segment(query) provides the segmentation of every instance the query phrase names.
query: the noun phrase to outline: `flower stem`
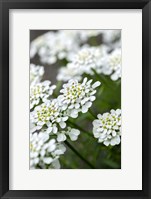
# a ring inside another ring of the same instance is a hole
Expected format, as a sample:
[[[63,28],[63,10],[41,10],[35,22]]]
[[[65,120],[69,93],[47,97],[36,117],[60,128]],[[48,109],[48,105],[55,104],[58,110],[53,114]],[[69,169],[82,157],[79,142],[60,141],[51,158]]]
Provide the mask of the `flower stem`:
[[[62,85],[62,81],[58,81],[56,87],[55,91],[55,95],[58,96],[59,93]]]
[[[95,169],[95,167],[81,155],[67,140],[66,139],[65,144],[79,157],[82,161],[83,159],[83,163],[84,161],[90,168]]]
[[[71,124],[72,126],[78,129],[86,134],[91,137],[94,138],[92,134],[89,132],[85,130],[81,127],[74,123],[68,120],[67,123]]]
[[[88,111],[91,116],[95,119],[96,119],[96,117],[90,108]]]
[[[98,80],[102,83],[109,88],[113,89],[112,88],[112,87],[108,82],[104,75],[100,74],[99,74],[94,70],[96,69],[92,69],[92,70],[94,73],[97,79]]]

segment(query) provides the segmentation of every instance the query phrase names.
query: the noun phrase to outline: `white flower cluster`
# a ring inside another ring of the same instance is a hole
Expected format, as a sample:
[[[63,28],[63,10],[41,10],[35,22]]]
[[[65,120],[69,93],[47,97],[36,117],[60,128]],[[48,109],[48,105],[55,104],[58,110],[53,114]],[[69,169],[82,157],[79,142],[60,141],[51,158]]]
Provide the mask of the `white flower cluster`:
[[[92,102],[94,101],[96,97],[94,95],[96,92],[96,87],[100,86],[101,83],[98,81],[91,85],[92,81],[92,80],[87,81],[87,78],[84,78],[83,82],[81,83],[74,79],[69,80],[69,82],[68,83],[63,85],[63,89],[59,91],[63,94],[61,95],[59,95],[58,98],[59,102],[62,107],[63,110],[66,110],[67,114],[71,117],[73,118],[77,118],[79,112],[86,113],[91,106],[92,106]]]
[[[72,62],[67,64],[67,66],[60,69],[57,78],[58,80],[67,81],[72,78],[79,80],[81,80],[84,73],[87,74],[94,75],[93,70],[94,70],[99,74],[110,75],[111,79],[115,81],[122,77],[121,76],[121,50],[122,49],[118,48],[114,50],[110,53],[108,53],[108,49],[106,46],[96,47],[90,47],[86,46],[88,47],[81,48],[78,53],[73,56],[72,58]]]
[[[110,53],[104,60],[104,61],[103,65],[106,67],[103,67],[102,72],[103,74],[107,75],[111,75],[111,79],[114,81],[119,80],[117,79],[121,78],[121,49],[116,49]]]
[[[93,133],[95,138],[98,138],[98,142],[102,143],[107,146],[110,145],[112,146],[120,144],[121,128],[121,110],[119,109],[115,110],[111,110],[110,113],[108,112],[101,115],[102,114],[98,114],[98,119],[94,120],[93,123]]]
[[[54,85],[50,86],[51,84],[51,82],[47,80],[48,81],[41,82],[36,84],[32,84],[30,87],[30,108],[31,110],[34,106],[39,104],[41,99],[42,102],[44,102],[53,94],[53,90],[57,87]]]
[[[49,133],[53,132],[55,135],[58,131],[58,125],[62,128],[64,129],[66,126],[65,120],[66,121],[68,120],[68,116],[63,113],[61,106],[60,107],[57,99],[53,99],[51,100],[45,102],[40,105],[35,107],[33,111],[31,112],[30,117],[31,123],[33,124],[32,127],[31,132],[38,130],[40,130],[43,126],[47,126]]]
[[[56,142],[56,140],[52,138],[50,140],[50,136],[47,134],[46,134],[39,132],[40,133],[34,132],[36,133],[30,134],[30,167],[31,169],[40,168],[44,169],[55,168],[60,168],[60,164],[58,159],[60,155],[65,154],[63,153],[67,150],[66,149],[62,144]]]
[[[93,75],[93,69],[94,69],[99,73],[103,72],[102,71],[104,61],[104,57],[108,57],[107,56],[108,49],[107,46],[101,45],[103,46],[98,47],[94,47],[86,46],[82,47],[79,51],[70,57],[71,62],[67,64],[67,67],[62,67],[59,71],[57,78],[59,80],[66,81],[72,78],[79,80],[81,80],[84,73],[88,74]]]
[[[60,91],[61,94],[56,98],[52,97],[53,92],[56,87],[55,85],[51,86],[51,82],[49,81],[40,82],[38,81],[30,85],[30,106],[31,110],[30,115],[30,167],[33,169],[40,169],[60,168],[59,158],[65,151],[64,141],[68,138],[72,141],[76,141],[80,133],[79,129],[71,128],[68,124],[68,118],[77,118],[79,112],[86,113],[92,105],[92,103],[95,99],[96,88],[100,85],[100,82],[96,82],[92,84],[92,80],[88,81],[86,77],[81,83],[74,79],[71,79],[68,83],[63,85],[63,87]],[[40,71],[42,67],[37,67],[36,70],[37,74],[39,74],[38,68]],[[39,81],[42,77],[40,75]]]
[[[57,100],[51,98],[54,90],[57,87],[54,85],[51,86],[51,82],[49,81],[40,82],[43,76],[44,72],[44,68],[41,66],[37,66],[31,63],[30,68],[30,110],[31,108],[30,117],[30,168],[33,169],[51,169],[49,168],[59,169],[60,167],[59,159],[60,155],[64,154],[64,153],[66,149],[64,145],[60,142],[59,142],[54,138],[52,138],[52,135],[48,132],[56,132],[57,128],[55,124],[53,123],[57,120],[61,127],[65,123],[61,121],[68,119],[64,117],[59,118],[60,114],[59,109],[57,105]],[[47,131],[41,128],[46,124],[47,126]],[[49,120],[53,121],[52,124]]]
[[[61,31],[53,32],[49,32],[39,37],[31,43],[30,55],[32,59],[35,55],[37,52],[39,56],[42,63],[53,64],[58,60],[56,59],[63,59],[69,56],[67,55],[77,50],[79,46],[78,40],[79,42],[79,36],[78,36],[76,31],[68,30],[59,30]]]
[[[121,31],[119,30],[61,30],[57,31],[52,31],[48,32],[34,40],[31,44],[30,53],[31,58],[38,54],[42,63],[47,64],[51,64],[49,65],[56,63],[58,60],[67,59],[67,65],[60,68],[57,76],[57,80],[66,81],[73,79],[82,80],[82,76],[84,73],[88,74],[93,75],[93,68],[99,74],[109,75],[114,82],[120,78],[121,78]],[[90,46],[86,44],[90,37],[96,37],[99,35],[102,39],[102,44],[98,46]]]

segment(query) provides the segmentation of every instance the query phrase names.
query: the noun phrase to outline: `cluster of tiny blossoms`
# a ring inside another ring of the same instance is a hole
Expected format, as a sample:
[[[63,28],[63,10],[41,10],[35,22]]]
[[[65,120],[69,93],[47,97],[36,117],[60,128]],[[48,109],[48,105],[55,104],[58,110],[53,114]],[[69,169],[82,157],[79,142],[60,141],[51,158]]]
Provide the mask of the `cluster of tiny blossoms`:
[[[41,82],[36,84],[32,84],[30,87],[30,108],[31,110],[34,106],[39,104],[41,99],[42,102],[44,102],[53,94],[53,90],[57,87],[54,85],[50,86],[51,84],[51,82],[47,80],[48,81]]]
[[[39,80],[33,81],[30,85],[30,141],[30,169],[57,169],[61,167],[59,160],[59,157],[65,153],[66,149],[64,145],[64,141],[68,138],[72,141],[76,141],[81,132],[77,129],[73,128],[68,125],[68,119],[78,117],[79,112],[86,113],[91,106],[95,98],[96,88],[101,85],[98,81],[92,84],[92,80],[85,78],[81,83],[74,79],[69,80],[67,84],[63,84],[62,88],[60,91],[60,95],[55,98],[53,97],[53,93],[56,87],[55,85],[51,85],[51,81],[46,81],[40,82],[42,75],[39,75]],[[40,74],[41,67],[34,66],[37,74]]]
[[[51,31],[41,36],[36,39],[31,43],[30,54],[31,58],[38,54],[42,63],[51,65],[55,63],[59,60],[66,59],[68,63],[64,67],[60,68],[57,76],[57,80],[67,81],[72,78],[79,80],[82,80],[82,76],[84,73],[93,75],[93,69],[99,74],[109,75],[114,82],[120,78],[121,78],[121,30],[60,30],[58,31]],[[85,43],[91,38],[95,38],[97,37],[100,36],[103,44],[95,46]]]
[[[120,144],[121,128],[121,110],[119,109],[115,110],[112,110],[109,112],[102,114],[98,114],[98,119],[94,120],[93,123],[93,131],[94,137],[98,139],[98,142],[102,143],[107,146],[110,145],[112,146]]]
[[[40,133],[34,132],[36,133],[30,134],[30,167],[31,169],[40,168],[44,169],[55,168],[60,168],[59,157],[61,155],[66,151],[66,149],[63,144],[59,143],[58,144],[54,138],[50,139],[50,136],[47,134],[42,133],[44,132],[38,132]]]
[[[94,70],[99,74],[109,75],[112,80],[115,81],[121,78],[121,48],[117,48],[111,52],[109,53],[107,46],[94,47],[86,46],[82,48],[74,55],[72,55],[71,62],[68,63],[66,67],[64,67],[60,68],[57,78],[59,80],[66,81],[72,78],[79,80],[81,80],[83,74],[87,74],[92,75],[94,74]]]
[[[109,50],[115,50],[116,48],[120,48],[121,44],[120,36],[122,31],[118,30],[59,30],[57,31],[52,31],[48,32],[34,40],[31,44],[30,51],[30,57],[32,58],[37,54],[39,55],[40,59],[43,64],[48,64],[50,65],[55,63],[59,60],[65,59],[69,61],[74,54],[77,58],[77,55],[85,45],[86,42],[91,38],[101,37],[102,39],[102,43],[107,46]],[[97,51],[99,51],[100,47],[101,46],[95,46],[98,47]],[[93,42],[92,43],[92,47],[94,47]],[[102,59],[102,55],[101,54],[100,59]]]
[[[101,73],[102,71],[104,61],[104,57],[108,57],[107,56],[108,49],[107,46],[101,45],[103,46],[97,47],[83,46],[79,51],[71,56],[70,57],[70,61],[72,61],[68,63],[66,67],[62,67],[59,71],[57,78],[59,80],[65,81],[70,79],[72,78],[76,79],[81,80],[84,73],[88,74],[93,75],[93,69],[97,70],[96,71],[96,72]]]
[[[58,100],[61,105],[63,110],[71,117],[73,118],[77,118],[79,112],[86,113],[91,106],[92,106],[92,102],[97,98],[94,96],[96,92],[96,88],[102,84],[98,81],[91,85],[92,81],[92,80],[87,81],[89,80],[86,78],[85,77],[82,83],[80,83],[74,79],[69,80],[69,82],[68,83],[63,85],[63,89],[59,91],[63,94],[58,96]]]
[[[30,57],[32,58],[37,54],[39,55],[40,59],[43,64],[47,63],[48,64],[54,64],[58,59],[61,60],[68,57],[68,54],[72,53],[70,52],[75,52],[79,47],[79,37],[76,31],[68,30],[61,30],[59,31],[52,31],[47,33],[42,36],[39,37],[31,43],[30,53]]]
[[[59,158],[66,150],[65,146],[61,143],[60,143],[48,133],[42,129],[43,125],[48,121],[48,116],[54,112],[52,111],[57,109],[54,100],[51,104],[50,102],[53,92],[56,87],[55,84],[51,86],[51,82],[49,81],[45,81],[41,82],[44,72],[44,67],[31,64],[30,67],[30,110],[31,108],[30,117],[30,168],[33,169],[59,169],[60,167]],[[50,111],[50,113],[46,111],[46,107],[45,104],[51,106],[47,107]],[[55,132],[55,128],[54,126],[54,130]]]

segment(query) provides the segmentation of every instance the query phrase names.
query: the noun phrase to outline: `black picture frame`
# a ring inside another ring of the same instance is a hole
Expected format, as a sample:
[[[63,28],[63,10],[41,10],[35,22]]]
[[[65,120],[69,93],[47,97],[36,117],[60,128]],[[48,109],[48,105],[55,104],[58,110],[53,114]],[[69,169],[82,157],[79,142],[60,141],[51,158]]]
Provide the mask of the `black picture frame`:
[[[1,46],[0,51],[0,81],[1,79],[0,88],[0,194],[1,198],[25,198],[32,198],[30,199],[39,198],[82,198],[93,198],[108,199],[115,198],[124,199],[128,198],[151,199],[151,167],[150,169],[151,161],[151,124],[150,120],[151,106],[151,92],[149,92],[151,89],[151,63],[149,54],[151,46],[151,0],[61,0],[0,0],[0,42]],[[143,155],[142,160],[143,175],[142,178],[142,190],[96,190],[98,191],[90,190],[89,191],[83,190],[78,191],[72,190],[57,191],[49,190],[44,191],[36,190],[9,190],[9,9],[142,9],[142,70],[142,78],[143,82],[142,89],[142,115],[143,121],[142,136],[143,134],[142,145],[143,149],[142,154]]]

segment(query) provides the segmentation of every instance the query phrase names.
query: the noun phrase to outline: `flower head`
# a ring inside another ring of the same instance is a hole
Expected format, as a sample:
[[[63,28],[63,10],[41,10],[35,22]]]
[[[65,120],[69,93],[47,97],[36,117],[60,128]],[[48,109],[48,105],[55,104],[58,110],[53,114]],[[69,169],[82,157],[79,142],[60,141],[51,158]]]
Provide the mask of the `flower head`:
[[[47,126],[49,132],[53,132],[55,135],[58,131],[58,127],[64,128],[66,127],[66,123],[65,122],[68,118],[69,117],[65,115],[58,103],[58,100],[56,99],[52,99],[54,100],[47,101],[44,103],[40,105],[35,107],[35,108],[31,113],[30,118],[32,125],[31,125],[32,127],[31,132],[41,129],[43,126]]]
[[[117,49],[113,51],[112,50],[111,54],[108,55],[104,61],[103,73],[106,75],[111,75],[111,79],[115,81],[116,80],[120,78],[121,78],[121,49]]]
[[[93,123],[93,133],[95,138],[98,138],[98,142],[100,142],[107,146],[110,145],[115,146],[113,145],[118,145],[120,143],[121,129],[121,110],[119,109],[115,110],[111,110],[110,113],[108,112],[101,115],[102,114],[98,114],[98,119],[94,120]]]
[[[37,52],[39,56],[42,63],[53,64],[59,59],[60,60],[66,58],[71,52],[75,52],[78,49],[79,45],[79,40],[78,35],[76,31],[68,30],[59,30],[61,31],[51,32],[51,31],[43,35],[37,39],[32,42],[30,53],[31,57],[33,57]]]
[[[72,59],[72,63],[76,66],[81,73],[93,74],[92,69],[98,70],[97,69],[97,68],[101,68],[102,63],[102,59],[107,53],[107,47],[102,45],[103,46],[97,47],[91,47],[85,46],[80,49],[77,54],[74,55]]]
[[[46,81],[39,83],[32,85],[31,84],[30,91],[30,108],[31,110],[34,106],[39,104],[40,100],[43,102],[44,102],[53,94],[53,90],[57,87],[54,85],[50,86],[51,84],[51,82],[49,81]]]
[[[30,134],[30,168],[34,169],[37,168],[56,168],[60,168],[60,163],[59,165],[58,159],[60,155],[64,154],[65,150],[66,150],[64,146],[60,143],[57,143],[55,139],[50,139],[50,137],[48,134],[40,133],[42,132],[38,133]]]
[[[63,85],[63,89],[60,92],[63,94],[58,96],[58,99],[61,105],[62,105],[62,109],[67,110],[67,114],[69,114],[69,116],[75,118],[78,116],[78,112],[86,113],[91,106],[93,101],[95,100],[95,96],[94,95],[96,92],[95,88],[99,86],[100,86],[101,83],[99,82],[98,81],[91,85],[92,81],[92,80],[87,81],[87,78],[84,78],[83,82],[81,83],[74,79],[70,80],[69,81],[68,83]]]

